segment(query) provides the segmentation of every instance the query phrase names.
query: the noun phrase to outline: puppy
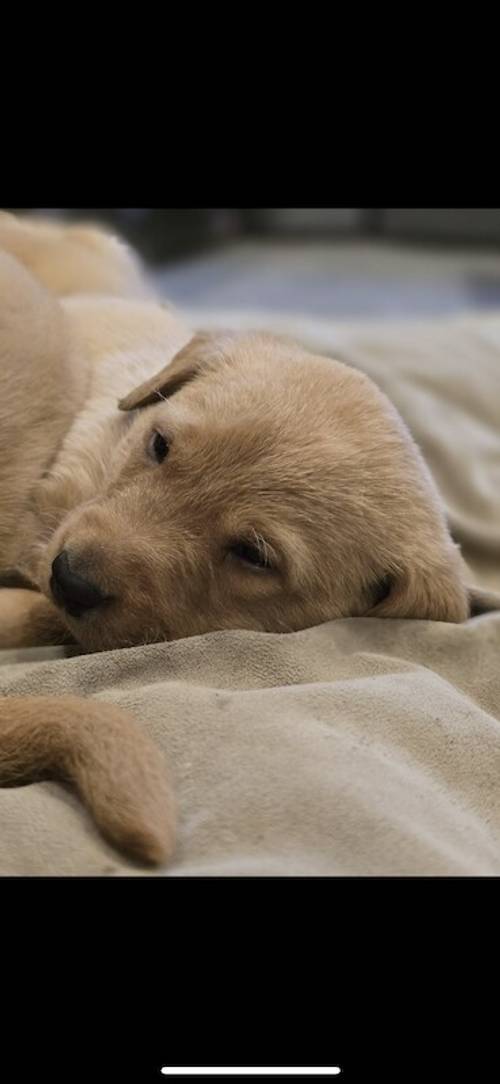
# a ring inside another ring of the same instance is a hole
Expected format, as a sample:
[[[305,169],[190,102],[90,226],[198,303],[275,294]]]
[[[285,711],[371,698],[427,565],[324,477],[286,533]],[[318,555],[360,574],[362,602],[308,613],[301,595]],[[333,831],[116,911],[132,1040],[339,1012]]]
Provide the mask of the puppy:
[[[337,361],[311,355],[292,341],[266,333],[192,334],[175,312],[151,297],[137,261],[125,247],[99,230],[23,221],[5,215],[0,220],[0,574],[6,582],[25,585],[0,590],[0,647],[75,641],[89,652],[234,628],[286,633],[344,616],[402,617],[461,622],[471,613],[466,566],[449,534],[440,497],[419,451],[393,405],[365,375]],[[151,862],[165,859],[173,846],[173,806],[169,790],[158,786],[158,760],[127,719],[123,724],[123,748],[117,710],[113,709],[108,740],[102,741],[101,704],[5,700],[0,706],[0,782],[44,772],[72,778],[109,840]],[[111,819],[104,796],[118,755],[122,762],[122,798]],[[74,766],[73,742],[88,761],[84,783]]]

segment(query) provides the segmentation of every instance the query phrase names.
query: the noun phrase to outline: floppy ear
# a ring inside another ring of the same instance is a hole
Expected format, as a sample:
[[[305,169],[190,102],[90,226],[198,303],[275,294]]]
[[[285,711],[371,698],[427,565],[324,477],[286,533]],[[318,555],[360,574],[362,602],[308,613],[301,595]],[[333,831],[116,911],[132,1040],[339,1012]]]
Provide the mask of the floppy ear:
[[[183,347],[165,367],[119,401],[119,409],[126,411],[140,408],[170,397],[183,386],[192,380],[203,370],[215,366],[222,355],[222,346],[229,338],[232,333],[199,332]]]
[[[421,563],[391,575],[386,578],[387,591],[383,599],[369,610],[366,616],[400,618],[412,618],[457,623],[464,621],[471,615],[471,591],[466,585],[463,575],[464,564],[457,548],[451,543],[440,556],[434,554],[428,564]]]
[[[471,617],[477,616],[481,614],[500,610],[500,592],[485,589],[478,587],[469,586],[467,590],[468,594]]]

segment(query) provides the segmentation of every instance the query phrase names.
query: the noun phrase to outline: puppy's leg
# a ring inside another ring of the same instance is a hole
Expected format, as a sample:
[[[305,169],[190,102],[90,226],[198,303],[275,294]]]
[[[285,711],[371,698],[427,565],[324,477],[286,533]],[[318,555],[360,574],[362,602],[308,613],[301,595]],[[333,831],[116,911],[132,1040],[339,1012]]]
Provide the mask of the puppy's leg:
[[[43,595],[36,591],[16,588],[0,588],[0,649],[55,645],[75,643],[55,606]]]
[[[19,785],[47,778],[58,779],[73,783],[94,818],[103,836],[126,854],[149,864],[162,863],[174,849],[175,817],[173,796],[166,779],[165,766],[161,752],[135,725],[128,715],[112,704],[70,697],[0,697],[0,785]]]

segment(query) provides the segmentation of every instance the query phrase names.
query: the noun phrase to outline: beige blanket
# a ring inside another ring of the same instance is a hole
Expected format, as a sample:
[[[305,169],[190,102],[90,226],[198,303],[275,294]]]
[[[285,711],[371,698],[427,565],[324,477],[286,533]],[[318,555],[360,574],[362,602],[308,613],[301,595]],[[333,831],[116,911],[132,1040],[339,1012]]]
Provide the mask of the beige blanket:
[[[62,650],[2,654],[0,693],[81,694],[116,701],[131,710],[168,755],[181,813],[176,858],[160,875],[387,875],[500,875],[500,610],[455,626],[432,622],[364,619],[340,620],[292,635],[269,635],[237,631],[89,656],[65,657]],[[446,500],[452,528],[479,585],[500,589],[500,315],[403,324],[346,324],[266,315],[191,314],[196,325],[265,326],[293,334],[320,352],[332,354],[368,372],[394,400],[421,445]],[[0,874],[145,874],[104,844],[76,797],[58,783],[0,790]]]

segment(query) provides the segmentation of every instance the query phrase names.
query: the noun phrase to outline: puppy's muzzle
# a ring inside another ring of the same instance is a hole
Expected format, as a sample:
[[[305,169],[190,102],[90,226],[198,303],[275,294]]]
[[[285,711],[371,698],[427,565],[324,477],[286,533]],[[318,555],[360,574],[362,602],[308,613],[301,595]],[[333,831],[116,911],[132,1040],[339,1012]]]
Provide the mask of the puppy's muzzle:
[[[64,608],[69,615],[78,618],[88,611],[97,608],[110,599],[97,586],[73,571],[67,551],[63,550],[54,560],[52,564],[52,575],[50,581],[50,588],[55,601],[60,607]]]

